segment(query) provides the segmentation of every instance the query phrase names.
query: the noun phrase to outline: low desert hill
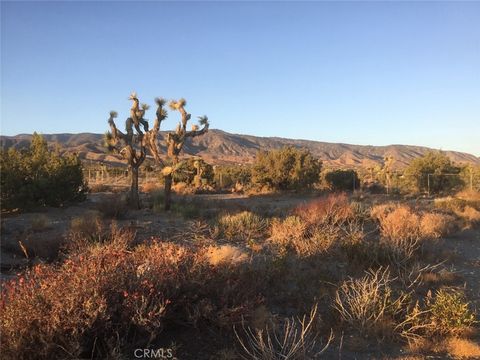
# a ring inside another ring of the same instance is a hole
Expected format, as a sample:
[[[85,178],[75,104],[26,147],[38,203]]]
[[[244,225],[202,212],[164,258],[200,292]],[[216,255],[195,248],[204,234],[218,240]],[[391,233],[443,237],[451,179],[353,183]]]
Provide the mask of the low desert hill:
[[[260,137],[248,135],[231,134],[220,130],[210,130],[206,135],[188,140],[183,152],[188,155],[200,156],[212,164],[229,164],[251,163],[259,150],[266,150],[275,149],[288,145],[306,148],[323,161],[325,165],[332,167],[368,167],[382,164],[385,155],[392,155],[396,160],[395,166],[399,168],[406,166],[411,160],[424,154],[431,149],[426,147],[405,145],[371,146],[334,143],[273,137]],[[78,153],[83,160],[99,161],[119,165],[123,162],[115,155],[108,154],[103,146],[103,134],[81,133],[77,134],[42,134],[49,143],[58,143],[66,151]],[[14,136],[0,136],[0,147],[5,148],[13,147],[20,148],[28,146],[32,136],[27,133]],[[452,151],[444,151],[457,164],[470,163],[480,165],[480,158],[470,154]]]

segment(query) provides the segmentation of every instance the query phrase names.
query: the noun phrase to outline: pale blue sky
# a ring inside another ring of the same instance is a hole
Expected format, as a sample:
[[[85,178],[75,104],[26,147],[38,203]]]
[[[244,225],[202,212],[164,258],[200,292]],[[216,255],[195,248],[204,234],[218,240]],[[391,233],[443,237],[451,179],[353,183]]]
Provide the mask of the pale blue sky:
[[[236,133],[372,145],[413,144],[480,154],[480,2],[96,2],[1,2],[2,115],[1,134],[11,135],[19,133],[104,132],[107,128],[108,111],[115,109],[122,119],[127,117],[130,104],[126,97],[135,89],[141,101],[153,105],[147,117],[154,118],[154,97],[185,97],[189,102],[188,109],[193,116],[207,114],[213,127]],[[163,128],[173,128],[178,120],[178,114],[171,114]]]

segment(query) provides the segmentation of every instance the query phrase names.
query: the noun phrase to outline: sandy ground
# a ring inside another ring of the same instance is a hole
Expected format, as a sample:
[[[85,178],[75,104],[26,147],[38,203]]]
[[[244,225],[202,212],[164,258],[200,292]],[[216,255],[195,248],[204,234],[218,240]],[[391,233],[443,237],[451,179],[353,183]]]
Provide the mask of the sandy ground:
[[[36,263],[54,261],[65,241],[65,236],[73,219],[97,211],[97,204],[105,200],[120,195],[111,193],[97,193],[89,195],[88,200],[80,204],[63,208],[46,208],[41,211],[11,215],[3,215],[1,221],[1,279],[13,278],[21,270]],[[436,261],[445,261],[444,266],[455,276],[452,285],[464,287],[468,297],[478,311],[480,307],[480,227],[461,231],[449,237],[440,240],[435,244],[437,256]],[[190,203],[199,208],[202,215],[217,214],[222,211],[239,211],[248,210],[270,215],[283,215],[291,208],[310,200],[319,195],[291,194],[248,197],[240,194],[215,194],[186,196],[174,199],[178,203],[186,204]],[[148,207],[137,211],[130,211],[120,220],[115,220],[121,225],[136,228],[138,241],[143,241],[153,237],[164,237],[188,221],[175,213],[155,212]],[[351,354],[346,351],[341,355],[343,359],[366,359],[374,353]],[[339,349],[331,348],[328,353],[334,358],[338,358]],[[28,250],[28,259],[19,244],[24,245]],[[148,200],[144,194],[143,204],[148,205]]]

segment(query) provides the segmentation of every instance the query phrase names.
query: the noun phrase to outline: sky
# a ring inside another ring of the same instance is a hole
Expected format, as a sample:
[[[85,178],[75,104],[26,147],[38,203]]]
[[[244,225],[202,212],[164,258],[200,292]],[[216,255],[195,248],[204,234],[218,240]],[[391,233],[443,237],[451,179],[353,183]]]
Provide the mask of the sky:
[[[286,1],[146,2],[7,2],[1,1],[1,134],[85,132],[104,133],[108,128],[107,120],[110,109],[118,111],[120,120],[127,118],[131,104],[126,98],[135,90],[141,101],[152,105],[145,118],[153,120],[155,108],[153,99],[159,95],[168,99],[186,97],[192,118],[206,114],[211,122],[211,127],[234,133],[370,145],[406,144],[469,152],[480,157],[480,2],[290,2]],[[162,129],[173,129],[179,119],[179,114],[171,112]]]

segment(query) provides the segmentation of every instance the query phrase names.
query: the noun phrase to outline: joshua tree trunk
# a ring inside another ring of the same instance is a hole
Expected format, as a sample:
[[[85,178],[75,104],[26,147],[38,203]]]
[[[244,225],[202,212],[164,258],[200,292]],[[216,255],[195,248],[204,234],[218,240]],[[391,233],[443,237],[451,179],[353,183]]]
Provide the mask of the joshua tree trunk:
[[[165,211],[169,211],[171,207],[171,198],[172,178],[172,173],[169,174],[164,176],[164,207]]]
[[[131,170],[131,185],[129,197],[129,203],[131,208],[138,209],[140,208],[140,202],[138,188],[138,179],[139,171],[138,167],[132,165]]]

